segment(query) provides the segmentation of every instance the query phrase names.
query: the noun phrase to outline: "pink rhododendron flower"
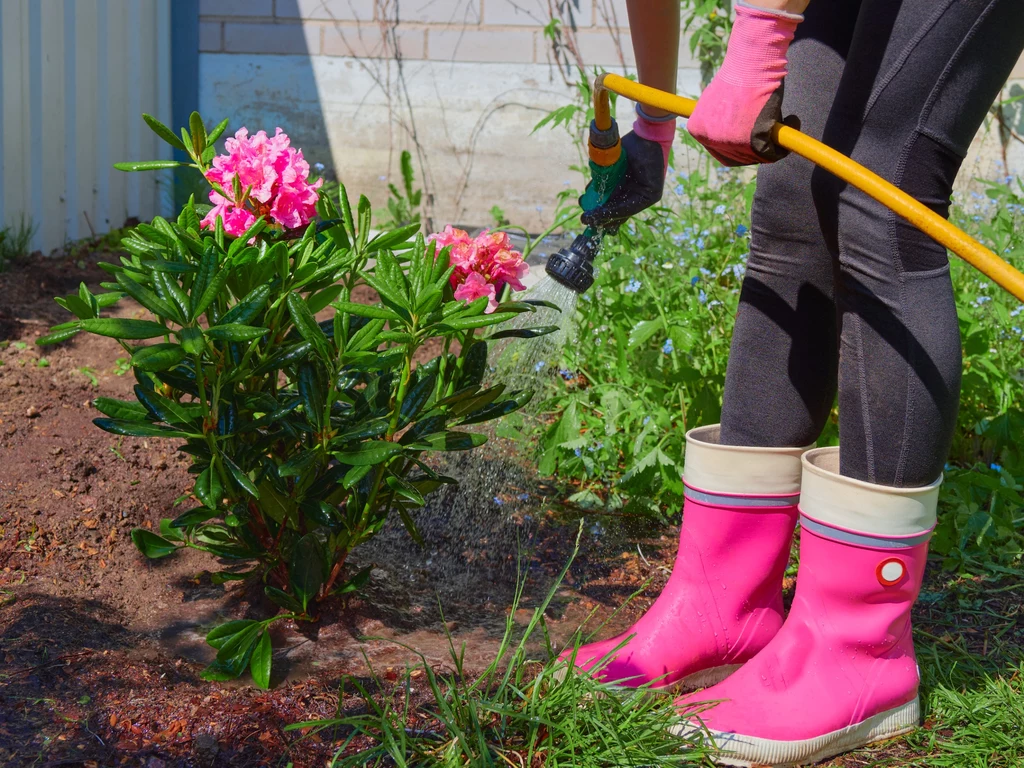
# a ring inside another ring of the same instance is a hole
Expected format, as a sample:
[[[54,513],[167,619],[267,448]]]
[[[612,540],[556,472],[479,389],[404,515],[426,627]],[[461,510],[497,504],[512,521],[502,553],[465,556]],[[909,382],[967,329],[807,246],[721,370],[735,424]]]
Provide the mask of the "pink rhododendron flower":
[[[497,296],[507,284],[516,290],[524,290],[522,279],[528,274],[529,268],[523,259],[522,254],[514,249],[507,233],[496,231],[485,231],[473,239],[466,232],[448,225],[443,232],[430,235],[427,240],[436,242],[440,248],[451,246],[450,263],[454,268],[449,282],[455,291],[455,298],[471,301],[485,295],[489,297],[486,313],[493,313],[498,305]]]
[[[202,221],[202,227],[213,228],[218,216],[222,217],[226,233],[236,236],[243,234],[258,216],[265,216],[283,228],[291,229],[305,226],[316,213],[317,191],[323,182],[322,178],[309,184],[309,166],[300,151],[291,147],[289,138],[279,127],[271,138],[262,130],[251,137],[244,126],[224,142],[228,154],[215,157],[206,175],[209,182],[218,184],[225,193],[232,194],[236,177],[243,197],[248,189],[248,197],[244,199],[228,199],[213,189],[209,194],[214,207]]]
[[[492,313],[497,306],[496,296],[497,290],[495,285],[488,283],[484,277],[478,273],[471,273],[466,277],[464,282],[455,289],[454,294],[456,299],[472,302],[484,296],[488,297],[488,306],[484,313]]]

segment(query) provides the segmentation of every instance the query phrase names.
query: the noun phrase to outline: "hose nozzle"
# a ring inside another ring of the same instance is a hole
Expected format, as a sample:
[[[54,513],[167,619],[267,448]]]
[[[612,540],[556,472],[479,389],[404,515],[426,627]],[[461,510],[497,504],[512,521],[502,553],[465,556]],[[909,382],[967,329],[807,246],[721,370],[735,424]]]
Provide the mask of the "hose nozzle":
[[[551,278],[577,293],[582,294],[591,287],[594,281],[594,272],[593,263],[600,246],[601,236],[585,233],[576,237],[570,246],[559,250],[548,259],[545,270]]]

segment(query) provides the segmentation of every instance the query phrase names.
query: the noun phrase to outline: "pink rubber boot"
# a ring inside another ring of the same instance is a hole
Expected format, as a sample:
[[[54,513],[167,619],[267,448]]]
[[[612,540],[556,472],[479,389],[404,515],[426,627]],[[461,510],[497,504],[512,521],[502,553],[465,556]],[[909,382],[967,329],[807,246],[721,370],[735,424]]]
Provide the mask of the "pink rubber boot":
[[[562,656],[604,680],[631,688],[650,683],[654,689],[679,684],[689,689],[719,682],[762,649],[778,631],[783,623],[782,582],[796,522],[802,448],[756,448],[719,445],[719,425],[691,430],[687,435],[684,476],[685,498],[678,552],[672,575],[658,599],[638,622],[621,636],[583,646]]]
[[[803,458],[804,470],[801,501],[801,558],[794,601],[784,627],[761,652],[727,681],[676,702],[686,720],[675,729],[684,736],[701,732],[722,752],[715,761],[734,766],[792,766],[813,763],[845,751],[913,730],[919,721],[918,672],[911,634],[910,610],[920,591],[927,553],[927,543],[934,525],[940,480],[924,488],[890,488],[839,476],[837,448],[808,451]],[[700,712],[701,703],[720,701]]]

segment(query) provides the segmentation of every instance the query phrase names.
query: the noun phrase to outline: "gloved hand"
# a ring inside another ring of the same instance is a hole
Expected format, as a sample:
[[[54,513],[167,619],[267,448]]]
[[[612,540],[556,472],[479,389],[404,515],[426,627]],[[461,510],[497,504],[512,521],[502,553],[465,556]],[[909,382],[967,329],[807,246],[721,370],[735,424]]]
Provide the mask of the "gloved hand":
[[[605,204],[582,215],[581,221],[586,225],[601,229],[614,234],[628,218],[656,204],[662,197],[668,164],[668,158],[675,135],[676,119],[657,121],[646,118],[639,110],[631,132],[622,137],[621,143],[626,159],[626,168],[623,178]]]
[[[759,8],[737,0],[735,7],[736,16],[722,67],[703,92],[686,128],[717,160],[728,166],[774,162],[789,153],[773,143],[770,136],[773,124],[782,120],[781,109],[784,79],[787,72],[787,51],[802,16],[783,11]],[[800,122],[793,116],[784,122],[798,128]]]

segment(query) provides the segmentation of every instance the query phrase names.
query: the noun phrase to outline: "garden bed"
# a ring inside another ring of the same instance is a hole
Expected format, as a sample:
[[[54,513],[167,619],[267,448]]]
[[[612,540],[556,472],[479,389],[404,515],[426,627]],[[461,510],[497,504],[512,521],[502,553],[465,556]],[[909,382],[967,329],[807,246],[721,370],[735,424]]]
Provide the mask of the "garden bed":
[[[116,363],[125,354],[113,340],[83,334],[60,347],[38,350],[33,341],[67,316],[50,298],[102,280],[95,253],[80,252],[57,260],[33,259],[0,275],[0,614],[0,765],[248,766],[291,761],[297,766],[324,764],[345,734],[285,732],[285,725],[361,709],[359,698],[340,687],[346,674],[368,680],[368,662],[381,682],[399,685],[414,646],[432,666],[443,668],[448,659],[447,631],[467,647],[466,669],[479,670],[491,660],[498,646],[517,578],[517,553],[523,553],[527,588],[521,611],[524,622],[572,552],[577,513],[559,503],[561,497],[500,445],[484,449],[486,457],[456,475],[465,479],[461,492],[436,497],[417,517],[428,548],[418,549],[396,523],[352,557],[375,568],[365,595],[323,615],[318,624],[275,629],[274,687],[265,693],[247,683],[206,683],[198,675],[214,653],[202,640],[206,629],[225,618],[266,615],[270,607],[237,584],[214,585],[206,572],[217,566],[212,556],[192,550],[169,560],[146,561],[128,539],[131,527],[156,527],[189,485],[186,460],[162,441],[112,436],[92,426],[94,396],[129,398],[133,381]],[[916,615],[927,684],[942,682],[977,704],[983,694],[982,670],[1013,680],[1013,666],[1024,654],[1024,615],[1020,580],[950,582],[933,568]],[[612,627],[625,626],[656,596],[674,556],[674,532],[605,522],[584,534],[582,550],[548,613],[555,642],[566,639],[593,608],[599,621],[653,576],[644,596],[614,618]],[[830,765],[1011,765],[1019,753],[973,733],[969,719],[952,716],[937,708],[920,734],[833,761]],[[961,762],[946,762],[950,740],[973,745]],[[997,733],[1022,712],[1007,710],[986,726]],[[121,316],[142,317],[143,309],[124,301]]]

